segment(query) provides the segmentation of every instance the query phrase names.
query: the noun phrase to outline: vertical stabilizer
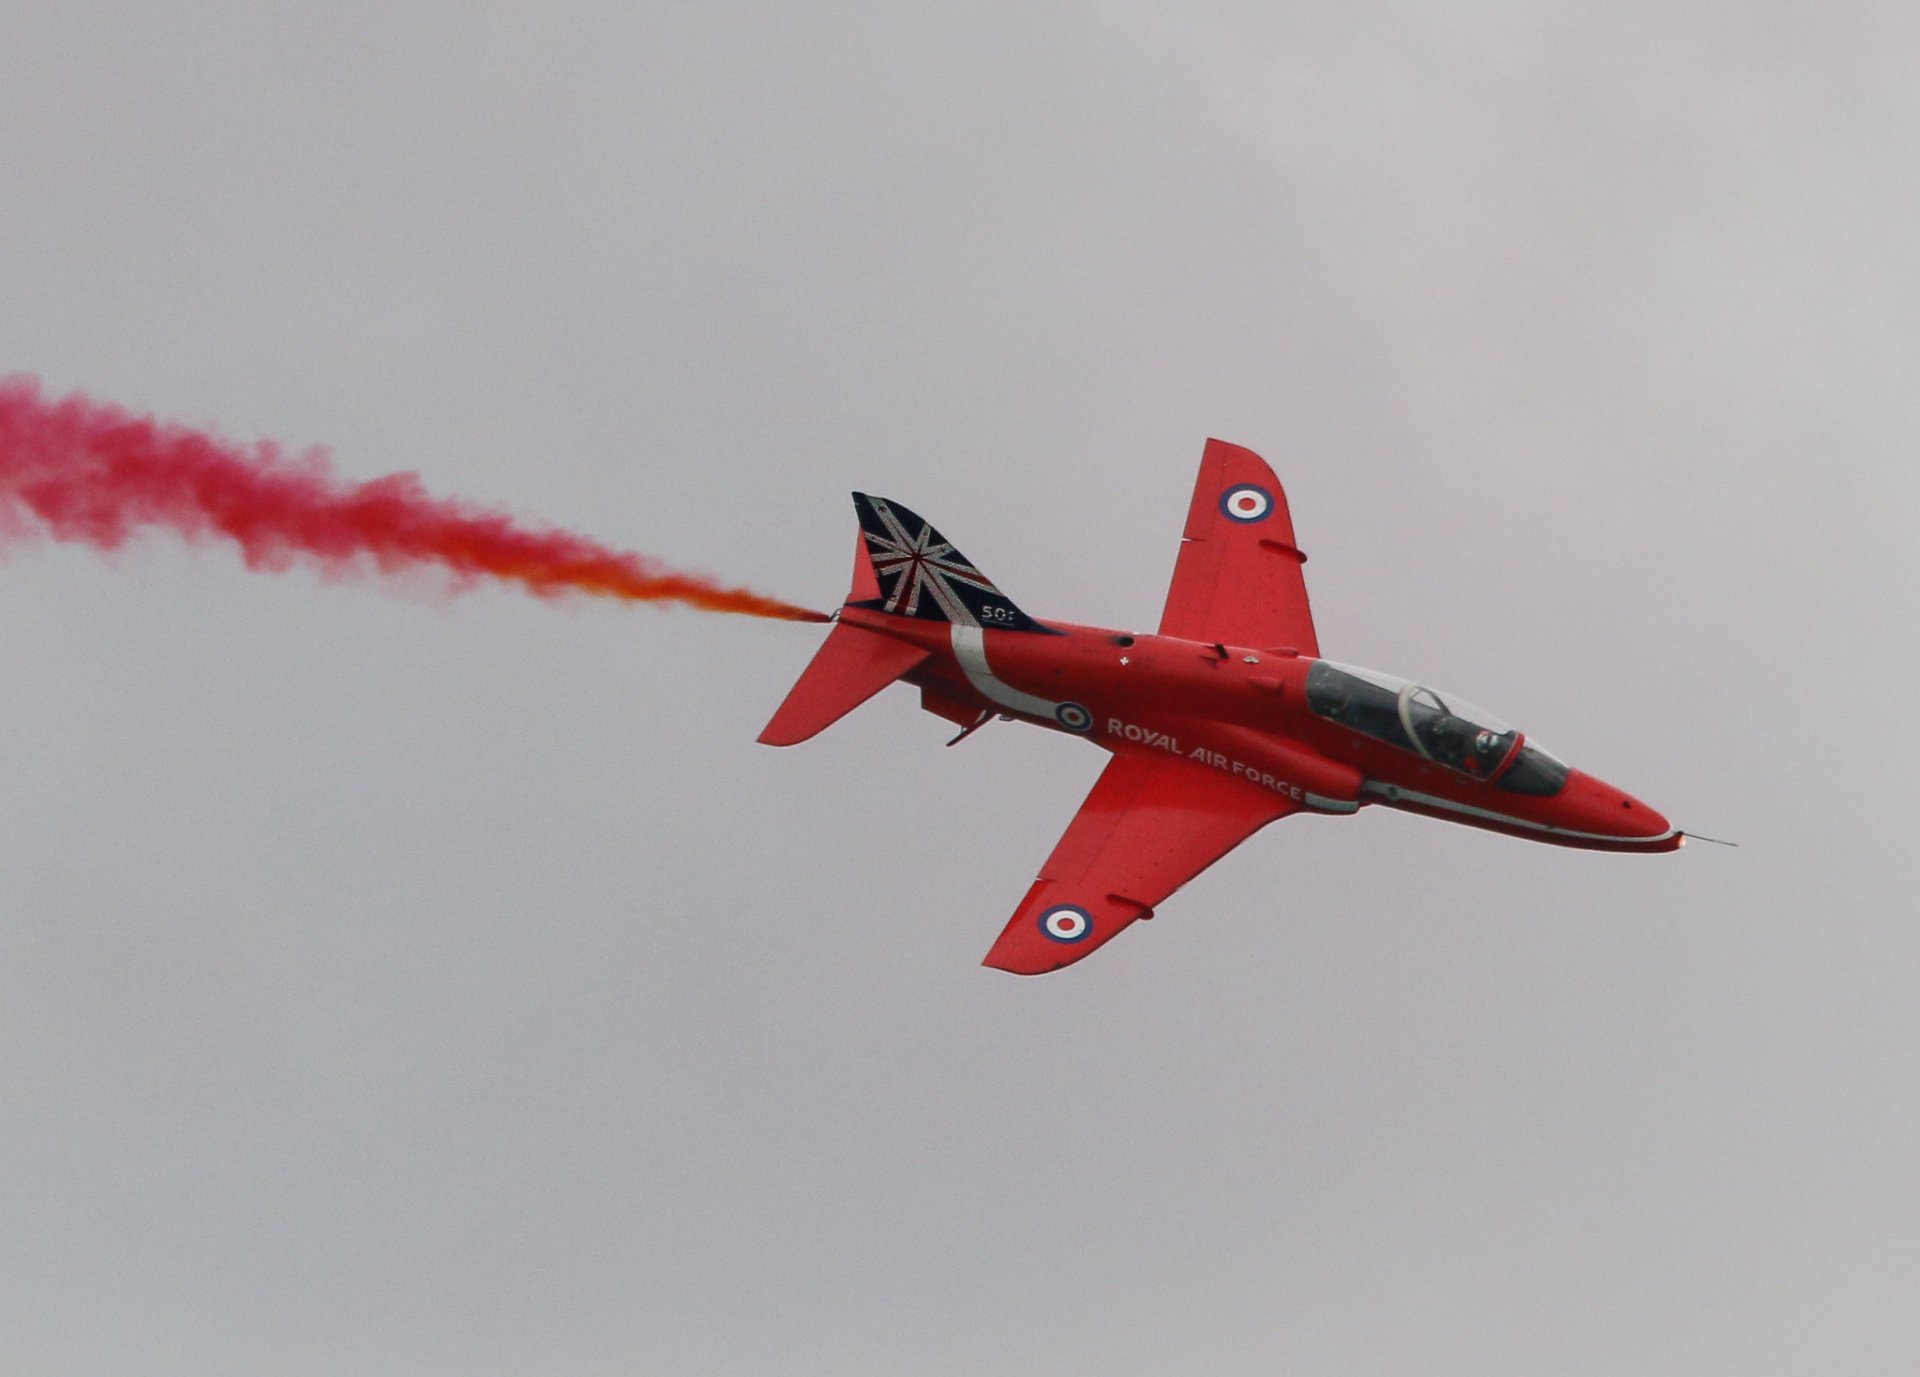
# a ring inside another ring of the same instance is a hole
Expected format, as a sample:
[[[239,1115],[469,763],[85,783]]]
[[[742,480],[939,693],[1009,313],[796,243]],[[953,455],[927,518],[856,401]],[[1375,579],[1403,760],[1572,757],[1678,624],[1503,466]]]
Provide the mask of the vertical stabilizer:
[[[897,503],[859,493],[853,493],[864,549],[879,587],[868,599],[850,598],[849,604],[875,608],[889,614],[976,628],[1056,634],[1024,613],[950,542],[921,517]]]

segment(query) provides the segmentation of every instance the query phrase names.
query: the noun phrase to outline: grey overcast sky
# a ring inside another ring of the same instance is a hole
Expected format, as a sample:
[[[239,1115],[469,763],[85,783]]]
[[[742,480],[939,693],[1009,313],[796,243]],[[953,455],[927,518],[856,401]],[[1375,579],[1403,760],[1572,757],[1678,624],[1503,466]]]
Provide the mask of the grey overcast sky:
[[[1039,615],[1152,629],[1204,436],[1259,449],[1288,484],[1327,653],[1458,689],[1697,830],[1744,843],[1645,859],[1556,850],[1390,814],[1272,827],[1084,966],[1024,981],[977,964],[1100,767],[1083,744],[999,725],[956,750],[903,689],[787,753],[752,741],[819,639],[808,626],[247,573],[232,553],[149,540],[117,555],[15,545],[0,576],[0,1370],[82,1377],[554,1374],[1911,1374],[1920,1355],[1920,946],[1913,833],[1920,430],[1920,16],[1877,3],[850,5],[23,0],[0,16],[0,367],[235,435],[327,444],[350,476],[392,472],[824,607],[844,593],[855,487],[908,502]]]

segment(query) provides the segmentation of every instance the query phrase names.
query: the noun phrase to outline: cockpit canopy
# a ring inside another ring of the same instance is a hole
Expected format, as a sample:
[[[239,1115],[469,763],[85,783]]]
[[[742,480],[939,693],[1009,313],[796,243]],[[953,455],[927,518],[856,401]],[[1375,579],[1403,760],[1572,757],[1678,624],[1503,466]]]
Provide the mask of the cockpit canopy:
[[[1518,793],[1544,796],[1557,793],[1567,780],[1568,767],[1492,713],[1455,696],[1374,671],[1318,659],[1309,669],[1306,684],[1307,705],[1315,714],[1466,775]]]

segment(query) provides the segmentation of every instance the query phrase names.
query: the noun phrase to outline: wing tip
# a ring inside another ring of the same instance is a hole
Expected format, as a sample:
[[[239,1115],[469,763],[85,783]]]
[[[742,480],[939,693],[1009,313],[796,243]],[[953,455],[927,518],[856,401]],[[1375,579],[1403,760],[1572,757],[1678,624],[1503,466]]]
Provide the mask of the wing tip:
[[[1025,976],[1046,975],[1083,960],[1137,920],[1152,917],[1153,907],[1112,893],[1099,898],[1075,894],[1072,889],[1043,878],[1036,881],[982,962],[983,966]]]
[[[1028,977],[1048,974],[1061,968],[1062,963],[1043,967],[1029,966],[1018,964],[998,954],[997,949],[988,953],[981,963],[984,968],[997,970],[1017,976]]]

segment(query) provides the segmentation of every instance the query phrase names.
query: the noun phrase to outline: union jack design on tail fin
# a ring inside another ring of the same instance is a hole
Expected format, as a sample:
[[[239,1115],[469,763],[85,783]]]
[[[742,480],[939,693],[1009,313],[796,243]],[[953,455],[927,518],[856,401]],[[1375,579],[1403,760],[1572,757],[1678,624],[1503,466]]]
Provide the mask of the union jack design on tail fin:
[[[853,496],[868,555],[880,586],[880,597],[851,605],[871,607],[891,614],[969,627],[1057,634],[1026,615],[929,523],[902,505],[856,492]]]

